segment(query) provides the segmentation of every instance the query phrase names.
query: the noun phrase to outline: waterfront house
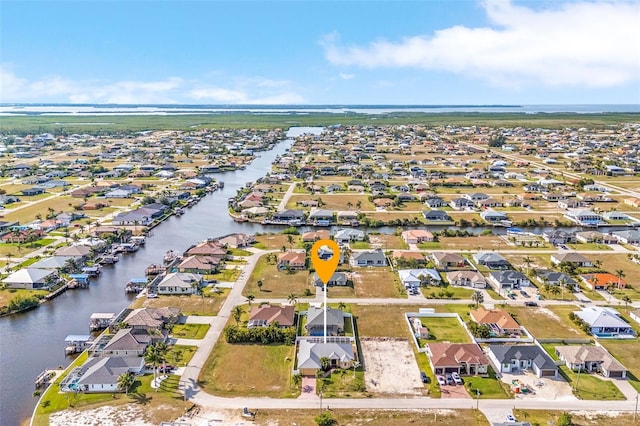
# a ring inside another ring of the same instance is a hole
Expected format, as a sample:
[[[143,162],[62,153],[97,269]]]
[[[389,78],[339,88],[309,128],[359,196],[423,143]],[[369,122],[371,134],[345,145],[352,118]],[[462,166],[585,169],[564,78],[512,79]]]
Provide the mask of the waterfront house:
[[[377,249],[372,251],[361,251],[352,253],[350,262],[352,266],[357,266],[361,267],[370,266],[379,267],[383,267],[387,265],[386,260],[384,253],[381,250]]]
[[[334,286],[346,286],[348,283],[348,275],[344,272],[334,272],[330,278],[326,285],[329,287]],[[320,287],[324,285],[323,281],[320,278],[317,273],[314,273],[312,280],[313,285]]]
[[[135,356],[143,356],[147,347],[155,341],[163,341],[165,337],[163,334],[157,334],[155,338],[145,329],[122,328],[116,332],[98,352],[100,356],[120,357]]]
[[[312,209],[309,215],[309,220],[313,221],[315,225],[322,226],[328,226],[334,222],[334,215],[333,211],[321,209]]]
[[[215,240],[207,240],[192,246],[185,252],[186,257],[191,255],[200,256],[208,256],[217,258],[223,260],[227,255],[227,250],[219,241]]]
[[[499,253],[491,252],[479,252],[474,254],[473,254],[472,258],[476,264],[481,265],[493,270],[502,269],[509,269],[511,266],[509,262],[501,255]]]
[[[561,230],[554,229],[551,229],[543,231],[542,238],[547,242],[554,245],[572,243],[576,243],[576,237],[575,233]]]
[[[29,268],[40,269],[59,270],[69,265],[68,261],[75,258],[69,256],[55,256],[51,257],[47,257],[43,258],[29,266],[31,267]]]
[[[274,213],[272,217],[273,220],[285,222],[302,222],[305,217],[304,212],[300,210],[294,210],[288,209],[290,210],[285,210]]]
[[[141,308],[135,309],[128,314],[123,321],[129,327],[135,329],[144,329],[150,331],[163,329],[166,325],[176,323],[180,316],[180,309],[173,307],[162,307],[160,308]]]
[[[58,276],[55,270],[36,269],[31,267],[32,268],[24,268],[12,273],[3,280],[2,281],[6,284],[8,288],[17,289],[45,289],[51,286],[58,281]]]
[[[306,331],[309,336],[324,336],[324,308],[322,307],[311,305],[307,311],[307,318],[305,326]],[[341,335],[344,330],[344,314],[342,310],[327,307],[326,317],[327,319],[326,326],[327,332],[327,336],[332,336]]]
[[[557,265],[561,263],[569,263],[574,265],[577,267],[592,267],[593,263],[587,258],[583,255],[579,253],[575,252],[565,252],[552,253],[550,260],[551,259],[552,264]]]
[[[530,280],[522,273],[514,270],[502,270],[504,271],[489,272],[488,282],[498,291],[501,289],[519,289],[523,287],[529,287],[531,284]]]
[[[303,242],[314,242],[318,240],[325,239],[330,239],[330,232],[327,230],[318,230],[316,231],[312,231],[304,233],[301,237]]]
[[[426,230],[418,229],[411,230],[407,230],[402,232],[401,236],[404,241],[408,244],[418,244],[424,242],[430,242],[434,240],[434,237],[432,233]]]
[[[254,235],[241,233],[234,233],[219,238],[218,242],[223,246],[234,248],[241,248],[250,247],[255,241]]]
[[[167,275],[163,278],[161,282],[157,284],[157,294],[182,295],[198,294],[203,283],[202,275],[191,273],[174,272]]]
[[[480,213],[481,218],[488,223],[493,224],[508,221],[508,216],[503,212],[496,211],[492,210],[487,210]]]
[[[400,279],[406,289],[411,289],[420,287],[423,282],[432,285],[440,285],[442,281],[441,277],[436,270],[423,268],[421,269],[403,269],[397,271]]]
[[[636,334],[630,324],[623,320],[615,309],[612,308],[591,306],[583,308],[579,311],[573,313],[589,325],[591,334],[598,337],[632,337]]]
[[[74,368],[64,380],[60,383],[60,390],[63,392],[97,392],[101,393],[118,391],[118,380],[121,375],[125,373],[136,375],[142,374],[144,367],[144,357],[130,356],[128,357],[102,357],[90,358],[80,367]]]
[[[585,231],[581,232],[576,232],[576,241],[582,243],[612,244],[616,244],[618,241],[615,236],[602,233],[598,231]]]
[[[520,326],[509,313],[502,309],[494,309],[488,310],[483,307],[470,311],[470,318],[477,323],[488,327],[493,336],[507,336],[520,335],[521,333]]]
[[[612,232],[612,235],[617,239],[619,243],[625,244],[636,245],[640,245],[640,231],[633,229],[634,230],[616,231]]]
[[[247,326],[248,328],[259,327],[267,327],[272,325],[276,325],[281,328],[292,327],[295,321],[295,307],[292,305],[276,306],[268,305],[254,306],[251,309]]]
[[[306,268],[306,251],[297,252],[299,251],[287,251],[278,255],[277,264],[277,268],[281,270],[287,269],[298,270],[302,270]]]
[[[604,223],[602,216],[588,209],[571,209],[563,216],[575,223],[581,226],[595,227]]]
[[[318,370],[322,369],[322,359],[327,358],[329,362],[329,367],[333,368],[348,369],[352,367],[356,359],[356,353],[352,343],[347,340],[343,341],[333,341],[325,343],[321,340],[311,339],[303,339],[299,341],[299,347],[297,361],[297,369],[302,376],[315,376]]]
[[[350,242],[363,241],[365,238],[365,232],[357,229],[347,228],[343,228],[337,230],[334,235],[334,239],[337,243],[342,244],[349,244]]]
[[[585,370],[591,373],[597,372],[608,378],[626,378],[627,369],[603,348],[599,346],[585,345],[571,346],[555,346],[555,352],[559,359],[564,362],[567,367],[574,371],[580,371]]]
[[[455,372],[461,375],[466,375],[470,376],[487,374],[489,361],[479,346],[475,343],[446,343],[431,343],[427,345],[427,354],[433,372],[437,375],[442,375]]]
[[[486,288],[486,280],[484,276],[479,272],[475,271],[467,271],[461,270],[459,271],[454,271],[446,272],[445,276],[450,285],[454,286],[458,286],[469,287],[480,289]]]
[[[433,209],[428,211],[423,211],[423,216],[427,222],[449,222],[453,220],[451,218],[445,211]]]
[[[558,370],[555,363],[545,351],[540,347],[536,345],[490,345],[487,352],[489,357],[497,371],[503,373],[518,373],[525,370],[531,370],[538,377],[550,377],[557,378],[558,374]]]
[[[207,275],[213,274],[217,272],[221,262],[220,258],[209,256],[197,256],[193,255],[184,258],[177,266],[178,272],[183,272]]]

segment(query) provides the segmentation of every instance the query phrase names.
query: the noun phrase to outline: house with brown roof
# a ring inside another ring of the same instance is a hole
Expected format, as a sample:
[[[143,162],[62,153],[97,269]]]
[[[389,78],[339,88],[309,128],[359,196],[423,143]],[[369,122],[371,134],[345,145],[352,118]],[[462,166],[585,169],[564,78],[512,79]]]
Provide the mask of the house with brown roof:
[[[306,268],[306,252],[288,251],[278,255],[277,266],[278,269],[286,269],[288,268],[296,270],[302,270]]]
[[[426,230],[418,229],[409,230],[403,231],[401,235],[403,240],[408,244],[418,244],[424,242],[430,242],[434,240],[434,237],[432,233]]]
[[[214,240],[207,240],[191,247],[186,251],[185,255],[189,256],[193,255],[200,256],[210,256],[215,257],[220,259],[224,259],[227,254],[227,249],[222,246],[218,241]]]
[[[509,313],[502,309],[494,309],[488,310],[482,307],[470,311],[470,316],[472,320],[479,324],[488,326],[492,335],[499,336],[506,336],[519,335],[521,332],[519,324],[513,319]]]
[[[159,330],[164,328],[165,324],[175,323],[180,315],[180,309],[173,307],[164,307],[160,308],[143,308],[135,309],[127,315],[123,321],[129,327],[134,329]]]
[[[249,314],[248,328],[257,327],[267,327],[276,324],[281,328],[292,327],[295,321],[295,308],[293,305],[277,306],[266,305],[258,306],[253,305]]]
[[[589,372],[599,372],[605,377],[626,378],[627,369],[603,348],[598,346],[584,345],[576,346],[570,345],[568,346],[555,346],[555,352],[560,360],[564,361],[567,367],[575,371],[585,370]]]
[[[211,256],[197,256],[193,255],[185,258],[179,264],[176,269],[180,272],[187,272],[207,275],[216,273],[221,262],[220,258],[218,258]]]
[[[488,370],[489,360],[482,351],[478,344],[474,343],[431,343],[427,345],[427,354],[434,374],[439,375],[455,372],[461,375],[473,375],[486,374]]]
[[[577,267],[591,267],[594,265],[590,260],[580,253],[570,251],[568,252],[560,252],[552,254],[550,259],[553,264],[568,263],[575,265]]]
[[[474,271],[459,270],[455,271],[446,272],[445,276],[450,285],[455,286],[459,286],[477,288],[479,289],[486,288],[487,283],[485,278],[480,272]]]
[[[330,239],[330,232],[327,230],[319,230],[315,231],[307,232],[303,234],[302,235],[302,241],[305,242],[314,242],[318,240],[325,239]]]
[[[396,263],[404,261],[407,262],[415,262],[418,264],[423,265],[427,263],[427,261],[423,253],[412,251],[394,250],[392,253],[392,258]]]
[[[239,248],[248,247],[255,242],[255,238],[253,235],[241,233],[235,233],[219,238],[218,240],[221,245],[234,248]]]
[[[464,257],[459,254],[455,253],[437,252],[433,252],[431,255],[437,268],[445,269],[452,268],[463,268],[468,266]]]

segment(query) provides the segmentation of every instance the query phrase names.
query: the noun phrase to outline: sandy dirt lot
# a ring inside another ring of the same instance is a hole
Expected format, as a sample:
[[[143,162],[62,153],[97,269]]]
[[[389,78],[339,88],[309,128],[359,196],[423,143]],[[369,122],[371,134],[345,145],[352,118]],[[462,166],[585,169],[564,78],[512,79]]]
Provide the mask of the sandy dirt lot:
[[[531,372],[527,372],[522,374],[514,374],[502,373],[501,379],[504,383],[511,384],[513,380],[518,380],[528,386],[533,392],[526,394],[517,394],[515,398],[522,399],[533,399],[556,400],[571,400],[575,402],[576,398],[572,393],[571,387],[564,379],[538,378]]]
[[[361,339],[365,370],[365,379],[367,391],[377,393],[414,394],[419,393],[425,388],[420,379],[420,372],[414,357],[413,352],[407,340],[403,340],[381,338],[381,339]]]
[[[50,416],[50,426],[156,426],[157,424],[144,420],[144,413],[141,407],[134,405],[125,405],[127,406],[111,407],[106,406],[100,408],[81,411],[73,410],[67,410],[54,414]],[[212,425],[221,426],[234,426],[240,424],[252,424],[252,422],[243,417],[238,410],[218,410],[214,411],[200,410],[192,416],[178,419],[189,423],[193,426],[208,426]]]

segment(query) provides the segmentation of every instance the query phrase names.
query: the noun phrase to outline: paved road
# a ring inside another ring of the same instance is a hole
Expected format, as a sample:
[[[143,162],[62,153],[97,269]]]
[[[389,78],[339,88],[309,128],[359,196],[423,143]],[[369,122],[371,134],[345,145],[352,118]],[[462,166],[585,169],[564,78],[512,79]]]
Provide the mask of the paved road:
[[[281,211],[286,209],[286,205],[288,202],[294,191],[297,184],[296,182],[292,182],[289,187],[278,206],[278,211]]]

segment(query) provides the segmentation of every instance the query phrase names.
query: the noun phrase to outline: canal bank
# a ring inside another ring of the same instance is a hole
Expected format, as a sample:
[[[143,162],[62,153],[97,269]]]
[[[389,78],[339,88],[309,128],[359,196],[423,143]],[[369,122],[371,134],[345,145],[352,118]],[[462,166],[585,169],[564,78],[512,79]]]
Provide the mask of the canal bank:
[[[227,199],[249,181],[255,181],[269,171],[273,160],[278,155],[283,155],[292,144],[292,139],[278,144],[272,151],[263,152],[245,170],[216,174],[215,178],[225,182],[225,188],[208,195],[181,216],[173,216],[155,228],[152,235],[148,237],[145,246],[134,253],[123,256],[117,264],[104,268],[100,277],[94,280],[89,288],[64,293],[51,302],[43,304],[36,310],[7,317],[0,319],[0,425],[18,425],[29,418],[37,401],[32,395],[35,379],[43,370],[68,365],[72,359],[64,355],[64,337],[71,334],[87,334],[89,327],[89,317],[94,312],[118,312],[130,304],[135,296],[125,294],[124,287],[130,278],[143,275],[148,264],[159,262],[168,250],[183,251],[191,245],[208,237],[236,232],[254,233],[266,231],[264,226],[245,223],[236,223],[227,214]]]

